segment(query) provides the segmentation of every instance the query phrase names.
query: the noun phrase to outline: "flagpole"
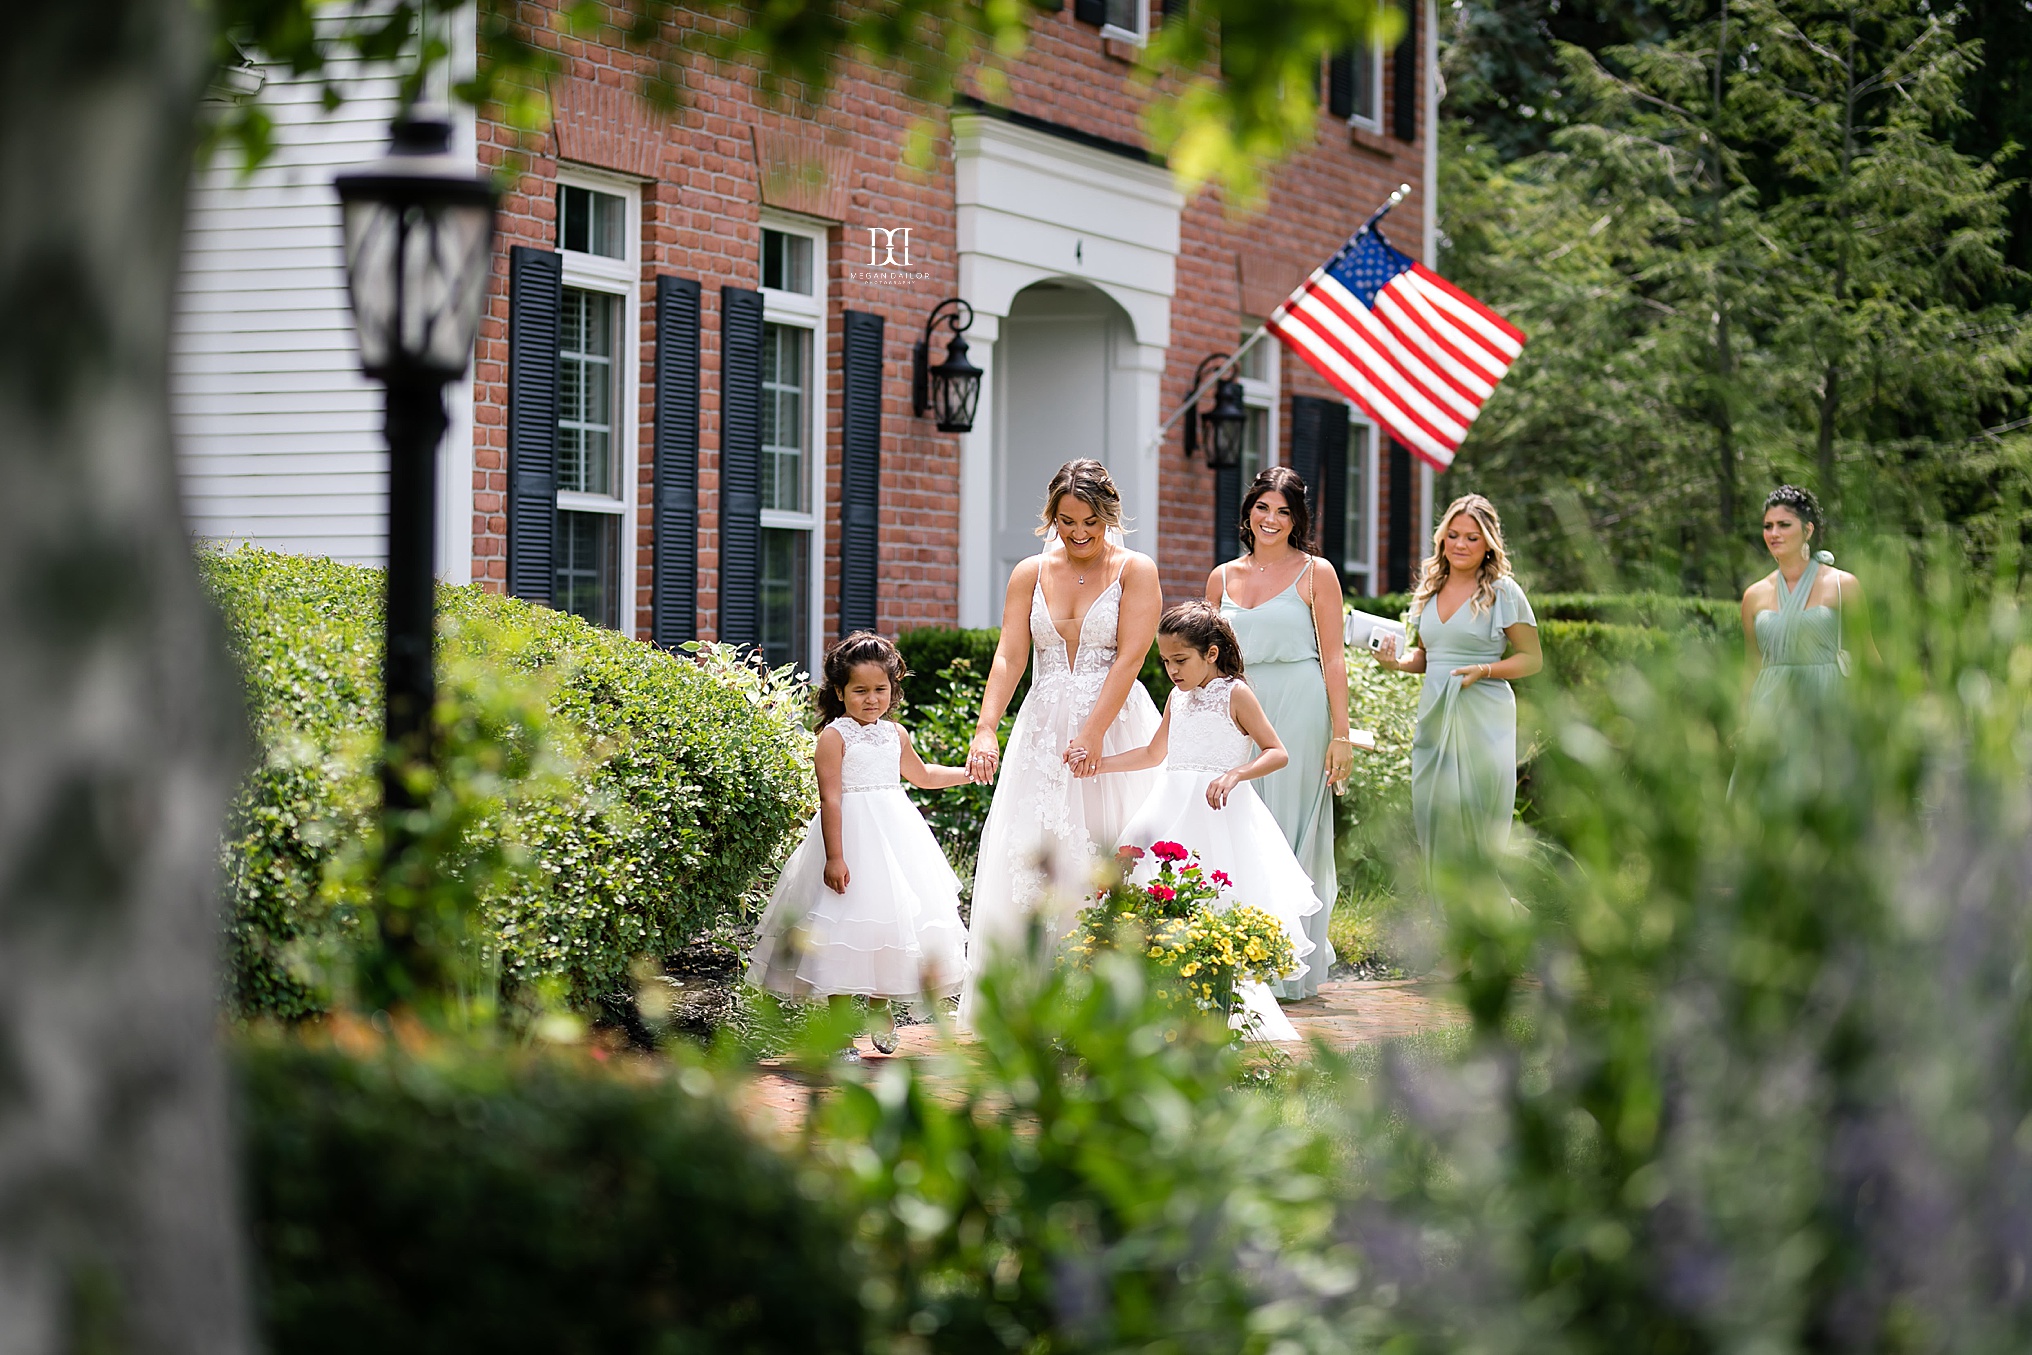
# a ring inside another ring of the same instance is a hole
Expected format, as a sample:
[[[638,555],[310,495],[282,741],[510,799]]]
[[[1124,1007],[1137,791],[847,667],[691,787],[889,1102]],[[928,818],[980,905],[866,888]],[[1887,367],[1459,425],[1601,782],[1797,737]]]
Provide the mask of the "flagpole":
[[[1170,431],[1189,410],[1196,408],[1200,400],[1233,370],[1246,353],[1268,333],[1268,320],[1261,324],[1164,420],[1145,448],[1145,455],[1162,445]],[[1355,234],[1325,263],[1316,268],[1308,275],[1307,284],[1312,283],[1338,260],[1349,244],[1367,234],[1397,205],[1413,191],[1410,184],[1402,183],[1365,221]],[[1281,302],[1277,311],[1284,309]]]

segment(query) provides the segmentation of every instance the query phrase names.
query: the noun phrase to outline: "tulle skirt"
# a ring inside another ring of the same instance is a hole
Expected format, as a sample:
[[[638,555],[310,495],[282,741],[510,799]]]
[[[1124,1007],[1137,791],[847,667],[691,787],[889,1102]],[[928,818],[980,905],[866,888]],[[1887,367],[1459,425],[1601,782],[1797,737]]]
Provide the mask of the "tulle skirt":
[[[1209,806],[1205,794],[1215,772],[1166,768],[1157,772],[1158,784],[1121,834],[1119,844],[1141,848],[1147,853],[1137,862],[1131,877],[1141,882],[1155,875],[1160,863],[1147,852],[1155,841],[1175,842],[1196,854],[1207,872],[1222,871],[1234,882],[1223,892],[1226,904],[1253,906],[1277,919],[1292,942],[1296,965],[1281,978],[1290,981],[1305,977],[1315,948],[1303,921],[1321,910],[1322,903],[1272,815],[1247,781],[1235,786],[1223,809]],[[1298,1036],[1264,984],[1248,983],[1238,990],[1244,1009],[1260,1021],[1259,1034],[1271,1040],[1295,1040]]]
[[[965,974],[965,934],[957,912],[957,880],[922,817],[900,787],[844,793],[841,808],[842,849],[850,877],[845,892],[835,893],[824,884],[825,848],[819,818],[812,817],[802,841],[786,863],[760,925],[747,976],[754,985],[795,999],[850,995],[883,998],[949,997],[958,990]]]
[[[982,836],[971,904],[970,981],[959,1011],[963,1027],[970,1021],[973,996],[972,980],[995,955],[1019,952],[1034,918],[1054,940],[1068,934],[1106,856],[1154,783],[1154,772],[1111,773],[1083,779],[1073,777],[1062,756],[1092,710],[1103,674],[1093,678],[1055,677],[1033,687],[1013,725]],[[1139,680],[1104,735],[1103,756],[1145,747],[1153,738],[1161,717]]]

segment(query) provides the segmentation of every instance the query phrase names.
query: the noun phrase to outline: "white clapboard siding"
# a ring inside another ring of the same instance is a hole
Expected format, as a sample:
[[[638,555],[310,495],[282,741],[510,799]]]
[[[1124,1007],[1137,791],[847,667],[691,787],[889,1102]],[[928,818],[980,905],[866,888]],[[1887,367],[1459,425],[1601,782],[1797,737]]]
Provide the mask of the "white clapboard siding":
[[[386,459],[379,388],[358,373],[356,343],[346,303],[339,213],[331,182],[334,171],[381,155],[393,103],[391,82],[357,82],[347,103],[327,112],[315,82],[294,82],[273,74],[259,96],[275,123],[275,153],[253,176],[246,176],[231,152],[200,173],[194,186],[179,291],[171,386],[181,484],[192,529],[201,540],[252,544],[376,565],[385,559]]]
[[[258,96],[274,120],[274,155],[250,178],[232,151],[220,155],[194,182],[179,286],[171,390],[183,494],[192,529],[202,541],[259,543],[271,549],[377,565],[386,559],[387,452],[382,443],[380,390],[360,374],[352,318],[345,308],[345,270],[332,172],[376,157],[388,145],[388,117],[394,108],[387,81],[356,82],[353,99],[327,113],[315,81],[293,81],[272,73]]]

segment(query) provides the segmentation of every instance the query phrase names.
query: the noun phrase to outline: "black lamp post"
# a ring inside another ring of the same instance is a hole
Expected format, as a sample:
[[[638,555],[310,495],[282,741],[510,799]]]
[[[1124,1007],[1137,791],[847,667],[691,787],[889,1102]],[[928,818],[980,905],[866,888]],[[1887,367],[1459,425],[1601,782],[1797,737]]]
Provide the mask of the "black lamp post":
[[[436,466],[438,448],[448,424],[442,388],[466,371],[482,307],[490,262],[496,195],[489,178],[451,156],[448,122],[409,115],[394,123],[390,152],[371,165],[336,175],[335,185],[342,204],[349,291],[364,371],[386,387],[385,431],[390,453],[386,618],[384,796],[391,856],[399,836],[394,811],[413,806],[401,771],[406,763],[431,761],[430,720],[435,691],[433,664]]]
[[[1183,421],[1183,451],[1189,457],[1200,450],[1200,425],[1204,423],[1206,436],[1205,457],[1209,468],[1224,469],[1239,465],[1248,416],[1240,380],[1229,378],[1216,383],[1212,408],[1203,414],[1195,406],[1186,411]],[[1204,358],[1195,370],[1190,389],[1197,392],[1205,381],[1208,370],[1229,361],[1231,354],[1219,353]]]
[[[950,298],[939,303],[927,320],[923,338],[915,345],[913,357],[913,411],[920,417],[930,410],[939,432],[966,433],[973,427],[983,372],[970,363],[963,334],[975,318],[971,306],[960,298]],[[943,321],[951,331],[944,361],[935,367],[929,367],[929,345],[934,327]]]

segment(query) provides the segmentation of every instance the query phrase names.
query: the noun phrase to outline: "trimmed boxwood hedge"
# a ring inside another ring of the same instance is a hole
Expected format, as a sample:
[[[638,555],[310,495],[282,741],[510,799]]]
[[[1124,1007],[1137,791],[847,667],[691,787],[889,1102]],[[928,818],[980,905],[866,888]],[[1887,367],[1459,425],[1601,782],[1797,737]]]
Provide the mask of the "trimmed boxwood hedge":
[[[1732,600],[1650,593],[1617,594],[1549,593],[1531,595],[1532,608],[1540,621],[1570,621],[1666,629],[1697,625],[1727,636],[1740,631],[1739,603]],[[1407,613],[1411,596],[1400,593],[1373,597],[1351,596],[1347,601],[1351,609],[1395,618]]]
[[[354,1026],[345,1052],[281,1036],[244,1042],[239,1059],[248,1182],[266,1348],[297,1355],[638,1351],[690,1355],[850,1355],[864,1348],[859,1270],[848,1226],[823,1189],[807,1189],[798,1165],[745,1131],[726,1107],[722,1087],[702,1068],[621,1077],[576,1053],[507,1054],[452,1046],[407,1053]]]
[[[487,805],[471,835],[490,840],[505,868],[473,883],[491,925],[489,937],[506,986],[559,983],[574,1004],[590,1009],[634,988],[627,971],[638,955],[665,956],[735,907],[779,854],[813,801],[803,688],[744,667],[720,651],[674,656],[570,616],[472,588],[440,588],[440,726],[453,744],[517,738],[542,744],[545,756],[457,759],[487,785],[469,789]],[[379,728],[382,573],[323,560],[245,549],[203,557],[202,573],[225,615],[262,753],[234,805],[222,845],[228,898],[229,1002],[238,1013],[298,1018],[324,1010],[330,998],[316,959],[343,944],[352,916],[335,881],[347,856],[373,837],[378,793],[373,768]]]

